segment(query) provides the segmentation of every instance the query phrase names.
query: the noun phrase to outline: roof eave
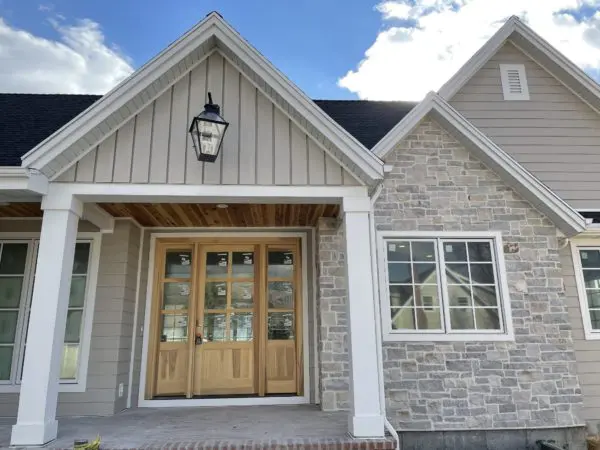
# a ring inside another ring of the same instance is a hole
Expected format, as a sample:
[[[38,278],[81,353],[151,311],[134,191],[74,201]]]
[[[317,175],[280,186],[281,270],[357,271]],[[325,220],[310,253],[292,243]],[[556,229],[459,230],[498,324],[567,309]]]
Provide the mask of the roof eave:
[[[394,149],[398,142],[407,137],[426,116],[430,115],[464,145],[476,154],[478,158],[491,169],[499,173],[500,177],[510,185],[541,212],[550,218],[557,227],[567,236],[573,236],[585,230],[585,219],[503,150],[494,143],[466,119],[440,96],[431,91],[420,104],[416,107],[377,144],[373,150],[382,160]]]

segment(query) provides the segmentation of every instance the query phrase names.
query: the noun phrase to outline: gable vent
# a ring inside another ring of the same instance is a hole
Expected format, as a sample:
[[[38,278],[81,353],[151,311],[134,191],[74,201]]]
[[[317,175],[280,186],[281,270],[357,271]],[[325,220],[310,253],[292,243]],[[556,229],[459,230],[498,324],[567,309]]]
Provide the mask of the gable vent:
[[[529,100],[529,93],[525,69],[524,65],[501,64],[500,69],[503,92],[504,100]]]

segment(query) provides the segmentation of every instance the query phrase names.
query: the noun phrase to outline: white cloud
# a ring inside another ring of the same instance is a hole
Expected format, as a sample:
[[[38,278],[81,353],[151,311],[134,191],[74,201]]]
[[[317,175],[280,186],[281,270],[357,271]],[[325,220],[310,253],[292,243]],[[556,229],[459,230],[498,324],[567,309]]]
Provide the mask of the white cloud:
[[[510,15],[518,15],[524,20],[539,34],[578,65],[593,75],[600,74],[600,12],[589,14],[600,9],[600,0],[389,0],[379,4],[376,8],[389,26],[380,32],[356,69],[350,71],[338,81],[339,85],[356,93],[360,98],[387,100],[419,100],[429,91],[439,89],[498,29]],[[578,10],[578,20],[563,10]]]
[[[0,17],[0,92],[53,93],[70,93],[103,94],[132,73],[133,69],[129,60],[115,47],[108,47],[99,24],[91,20],[85,19],[73,24],[66,24],[62,21],[48,20],[60,38],[56,40],[47,39],[10,26],[4,19]]]

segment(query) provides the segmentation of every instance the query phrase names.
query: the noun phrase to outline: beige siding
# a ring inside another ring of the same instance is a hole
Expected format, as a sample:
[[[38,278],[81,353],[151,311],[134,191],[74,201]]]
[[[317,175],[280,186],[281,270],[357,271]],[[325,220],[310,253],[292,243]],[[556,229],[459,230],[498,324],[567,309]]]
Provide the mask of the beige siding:
[[[583,405],[582,418],[594,429],[598,428],[600,421],[600,378],[598,374],[600,370],[600,340],[585,340],[581,311],[576,283],[571,247],[568,246],[560,252],[566,297],[576,356],[578,374],[583,396]]]
[[[600,170],[600,116],[550,74],[511,44],[507,43],[456,95],[451,102],[462,114],[566,201],[576,208],[600,208],[600,180],[597,175]],[[499,65],[504,63],[524,64],[530,92],[530,101],[503,101]]]
[[[270,101],[233,65],[218,53],[213,53],[133,118],[86,155],[57,180],[62,182],[205,184],[312,185],[360,184],[357,180],[322,150],[320,145],[299,128],[288,115]],[[188,132],[190,120],[202,110],[208,92],[212,92],[213,100],[221,105],[223,117],[230,122],[219,157],[214,163],[197,162]]]
[[[131,340],[139,255],[140,229],[128,221],[116,221],[115,233],[103,235],[102,239],[98,278],[88,365],[88,375],[86,392],[78,393],[59,393],[58,416],[89,415],[110,415],[125,408],[128,389],[129,363],[131,355]],[[40,230],[41,221],[0,220],[0,230],[4,232],[19,231],[36,232]],[[0,417],[16,417],[18,405],[18,394],[0,394]],[[83,221],[79,227],[79,231],[92,231],[93,225]],[[123,397],[118,397],[118,386],[121,381],[124,385]]]

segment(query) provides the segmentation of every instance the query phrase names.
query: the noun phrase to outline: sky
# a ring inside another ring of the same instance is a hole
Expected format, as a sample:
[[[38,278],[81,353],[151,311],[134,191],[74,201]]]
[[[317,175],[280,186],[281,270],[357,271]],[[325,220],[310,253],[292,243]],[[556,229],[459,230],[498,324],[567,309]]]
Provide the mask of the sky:
[[[101,0],[0,0],[0,92],[65,93],[105,93],[162,50],[210,12],[216,10],[254,46],[312,98],[391,100],[419,100],[429,91],[439,89],[502,24],[510,15],[518,15],[543,37],[596,79],[600,80],[600,0],[294,0]]]

